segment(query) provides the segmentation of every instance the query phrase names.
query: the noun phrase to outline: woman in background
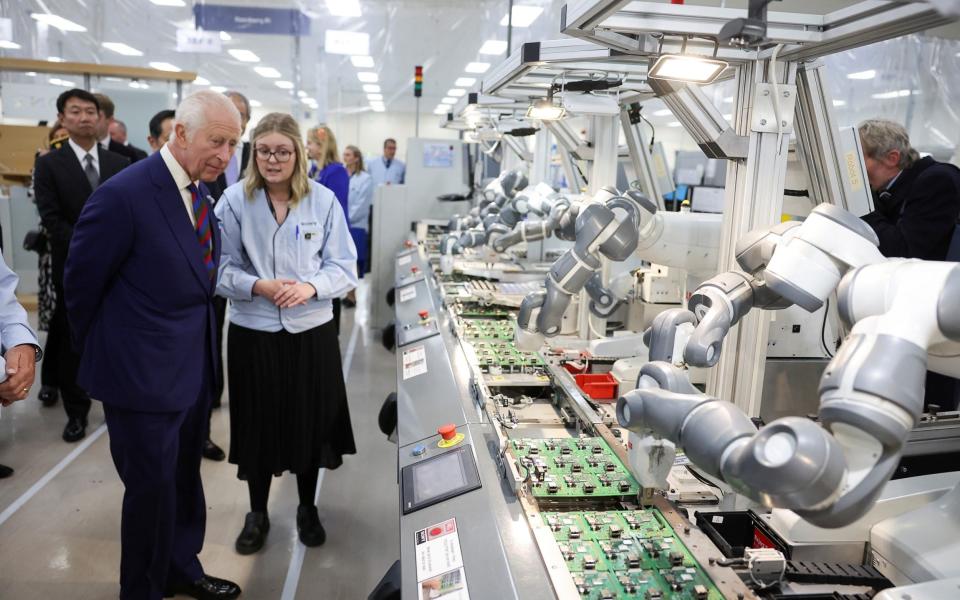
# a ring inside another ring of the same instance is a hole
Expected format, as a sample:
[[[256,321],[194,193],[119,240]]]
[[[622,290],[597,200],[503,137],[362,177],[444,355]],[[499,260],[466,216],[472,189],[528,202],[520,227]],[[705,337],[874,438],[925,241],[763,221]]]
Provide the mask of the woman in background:
[[[321,124],[308,130],[306,149],[311,162],[308,176],[333,192],[342,209],[345,218],[348,213],[349,183],[349,175],[343,164],[339,162],[339,156],[336,139],[331,129],[326,124]],[[340,323],[341,299],[336,297],[333,301],[333,313],[337,332],[339,335]]]
[[[345,148],[343,155],[344,164],[350,176],[349,187],[348,209],[347,213],[351,235],[358,253],[358,261],[357,265],[359,277],[363,278],[368,257],[367,250],[368,227],[369,217],[372,205],[373,189],[373,181],[371,176],[365,169],[362,153],[356,146],[350,145]],[[348,307],[353,307],[356,303],[355,290],[350,290],[343,303]]]
[[[238,465],[238,476],[248,482],[251,507],[235,546],[240,554],[251,554],[263,547],[270,525],[266,510],[272,477],[285,471],[296,473],[299,498],[296,520],[300,540],[307,546],[321,545],[326,538],[314,500],[320,468],[334,469],[342,464],[342,455],[356,453],[345,390],[338,340],[332,318],[331,300],[357,285],[356,253],[339,203],[330,190],[307,178],[307,162],[298,125],[290,114],[272,113],[262,118],[251,136],[253,156],[244,179],[226,189],[215,209],[222,230],[222,255],[217,293],[230,299],[227,345],[231,433],[230,462]]]

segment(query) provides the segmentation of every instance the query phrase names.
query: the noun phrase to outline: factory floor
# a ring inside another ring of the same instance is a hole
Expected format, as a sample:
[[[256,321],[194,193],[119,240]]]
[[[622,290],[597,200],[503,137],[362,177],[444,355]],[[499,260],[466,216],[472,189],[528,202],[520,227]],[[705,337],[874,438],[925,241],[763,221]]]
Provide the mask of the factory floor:
[[[377,429],[377,415],[384,397],[395,388],[395,356],[382,347],[367,318],[366,288],[362,283],[357,308],[343,310],[340,338],[357,453],[346,458],[342,468],[321,473],[318,507],[328,538],[322,547],[306,548],[297,539],[295,520],[297,497],[295,478],[288,474],[273,484],[270,501],[271,530],[265,548],[251,556],[240,556],[232,547],[249,507],[246,485],[236,478],[236,468],[228,463],[203,460],[202,473],[208,509],[206,539],[200,558],[207,573],[236,581],[243,589],[242,599],[292,599],[356,600],[365,598],[399,554],[396,449]],[[121,484],[111,461],[101,406],[95,402],[85,440],[69,445],[59,438],[66,420],[61,404],[45,409],[35,396],[40,387],[39,375],[30,397],[3,411],[0,420],[0,462],[16,469],[12,477],[0,480],[0,599],[11,600],[66,598],[77,600],[116,598],[119,590]],[[213,412],[212,439],[227,451],[229,447],[229,398],[224,396],[223,407]]]

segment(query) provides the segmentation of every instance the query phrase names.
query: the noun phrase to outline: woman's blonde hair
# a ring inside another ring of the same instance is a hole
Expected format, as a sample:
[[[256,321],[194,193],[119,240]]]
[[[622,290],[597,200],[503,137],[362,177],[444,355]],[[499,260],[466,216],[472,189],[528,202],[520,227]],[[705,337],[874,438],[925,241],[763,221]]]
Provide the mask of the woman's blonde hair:
[[[356,166],[354,170],[351,174],[358,172],[364,171],[365,167],[362,153],[356,146],[352,145],[348,145],[345,147],[345,151],[351,151],[355,155],[357,159]]]
[[[307,135],[309,141],[312,141],[321,147],[321,157],[318,166],[321,170],[331,163],[339,162],[339,156],[336,138],[331,129],[326,124],[321,124],[317,126],[309,129]],[[320,133],[321,129],[325,135],[322,139]]]
[[[252,198],[257,189],[266,188],[266,183],[256,163],[256,144],[259,139],[272,133],[279,133],[290,139],[294,147],[294,168],[290,181],[291,196],[290,203],[295,204],[309,194],[309,179],[307,173],[307,160],[300,129],[296,121],[291,115],[282,113],[269,113],[261,119],[251,135],[251,149],[254,157],[249,163],[246,171],[244,188],[248,198]]]

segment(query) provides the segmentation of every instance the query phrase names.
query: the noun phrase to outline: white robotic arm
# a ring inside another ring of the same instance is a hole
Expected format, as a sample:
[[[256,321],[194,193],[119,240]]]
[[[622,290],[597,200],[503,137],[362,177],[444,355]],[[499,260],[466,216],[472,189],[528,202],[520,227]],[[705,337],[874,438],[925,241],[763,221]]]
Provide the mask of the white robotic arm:
[[[587,287],[595,302],[613,303],[612,294],[606,293],[599,281],[591,282],[601,267],[601,256],[616,261],[623,261],[632,254],[636,247],[640,228],[652,213],[645,205],[653,206],[646,198],[634,191],[623,197],[614,189],[604,188],[589,202],[580,207],[576,222],[576,240],[573,247],[563,254],[552,266],[546,280],[546,291],[530,293],[524,299],[517,317],[518,344],[523,348],[538,347],[542,341],[541,335],[554,336],[559,333],[562,317],[574,294]]]
[[[683,371],[667,363],[652,363],[641,369],[641,379],[657,382],[628,393],[618,401],[618,416],[622,426],[641,435],[651,433],[683,448],[694,464],[764,505],[791,509],[820,527],[840,527],[851,523],[867,512],[899,463],[905,441],[922,411],[925,373],[928,368],[948,375],[960,375],[960,321],[954,308],[960,300],[960,264],[900,259],[869,263],[877,257],[849,234],[875,244],[854,221],[839,217],[849,214],[832,207],[819,207],[815,213],[840,227],[812,218],[763,252],[768,262],[760,284],[753,280],[739,291],[770,286],[779,298],[774,304],[797,303],[813,311],[837,285],[839,314],[852,328],[840,351],[827,366],[820,383],[819,423],[800,417],[783,417],[757,430],[745,414],[733,404],[687,389],[682,383]],[[720,307],[741,317],[745,310],[717,292],[707,313]],[[823,249],[842,245],[842,258]]]
[[[619,253],[622,259],[607,255],[611,260],[622,261],[631,254],[650,262],[684,269],[692,273],[709,273],[715,271],[721,231],[722,215],[658,211],[655,205],[639,193],[631,190],[619,198],[629,199],[635,208],[637,231],[630,234],[632,251]],[[585,287],[591,298],[591,311],[600,316],[608,315],[616,306],[616,296],[602,287],[598,276],[594,276],[600,265],[599,260],[575,262],[571,251],[556,262],[547,281],[547,291],[528,295],[518,317],[518,342],[525,347],[538,347],[542,336],[551,337],[559,333],[562,317],[572,295]],[[578,217],[576,238],[578,247],[598,246],[593,236],[604,234],[599,228],[581,227]]]

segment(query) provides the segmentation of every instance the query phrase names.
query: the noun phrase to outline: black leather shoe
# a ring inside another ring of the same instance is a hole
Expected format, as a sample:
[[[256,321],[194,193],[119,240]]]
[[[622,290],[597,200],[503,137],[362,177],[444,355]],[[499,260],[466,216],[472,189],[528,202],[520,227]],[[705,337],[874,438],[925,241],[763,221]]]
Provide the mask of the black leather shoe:
[[[75,417],[70,417],[67,424],[64,429],[62,436],[63,440],[70,443],[78,441],[86,436],[87,419],[82,419]]]
[[[317,507],[312,505],[308,506],[300,505],[297,511],[297,528],[300,540],[306,546],[313,547],[322,545],[325,541],[326,536],[325,531],[319,519]]]
[[[252,554],[260,550],[263,546],[270,528],[270,523],[267,514],[262,512],[248,512],[245,518],[245,524],[235,543],[235,548],[238,553],[242,555],[247,555]]]
[[[0,464],[0,479],[3,479],[9,477],[14,473],[13,469],[5,465]]]
[[[203,457],[214,461],[223,461],[225,458],[225,454],[223,450],[209,439],[207,439],[204,443],[202,450]]]
[[[200,600],[231,600],[236,598],[242,593],[240,588],[236,583],[204,574],[202,578],[193,582],[170,587],[165,591],[164,598],[170,598],[179,594]]]
[[[57,387],[44,385],[38,394],[38,399],[42,402],[42,406],[49,407],[55,406],[59,398],[59,391]]]

